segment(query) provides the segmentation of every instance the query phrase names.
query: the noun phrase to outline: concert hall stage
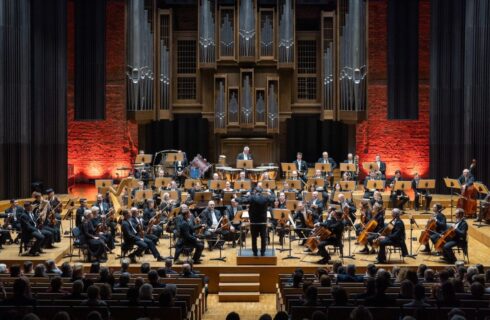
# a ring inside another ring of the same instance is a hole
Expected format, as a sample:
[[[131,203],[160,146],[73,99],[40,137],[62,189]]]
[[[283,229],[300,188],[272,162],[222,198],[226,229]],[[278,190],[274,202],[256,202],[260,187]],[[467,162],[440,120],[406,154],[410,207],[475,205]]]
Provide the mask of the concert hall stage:
[[[264,293],[274,293],[278,274],[291,272],[299,266],[309,272],[314,272],[320,265],[315,263],[321,258],[315,255],[309,254],[303,252],[304,247],[300,247],[297,241],[293,241],[291,255],[298,259],[285,259],[288,255],[288,251],[281,252],[277,237],[274,237],[274,249],[277,259],[277,265],[237,265],[238,247],[232,248],[231,244],[225,244],[222,256],[226,257],[226,261],[210,260],[219,257],[219,250],[215,249],[211,252],[205,249],[202,264],[195,267],[210,277],[209,288],[210,292],[218,292],[219,273],[260,273],[260,291]],[[0,261],[9,265],[29,260],[35,264],[43,262],[49,259],[54,259],[59,265],[63,262],[70,260],[65,254],[69,253],[69,238],[64,236],[61,243],[56,244],[57,248],[46,250],[43,255],[36,257],[18,256],[19,245],[6,245],[0,252],[1,256]],[[470,264],[482,263],[485,267],[490,267],[490,225],[484,225],[479,229],[472,218],[469,222],[469,252]],[[420,253],[414,259],[406,257],[402,262],[398,253],[393,253],[389,264],[383,265],[389,268],[395,265],[401,266],[416,267],[422,262],[432,268],[439,269],[448,265],[440,261],[439,256],[430,256]],[[355,240],[350,240],[353,258],[343,258],[344,264],[354,263],[360,270],[364,270],[365,266],[375,261],[376,255],[368,255],[357,253],[361,248],[354,245]],[[419,227],[414,226],[412,242],[412,250],[415,254],[419,246],[418,237],[427,220],[428,214],[414,213],[414,217]],[[114,270],[119,269],[120,261],[117,257],[121,250],[118,245],[113,254],[109,255],[109,260],[103,264]],[[142,262],[149,262],[152,267],[164,266],[164,262],[156,262],[151,255],[146,255],[138,260],[138,264],[132,264],[132,270],[136,272]],[[169,239],[161,239],[158,248],[162,256],[169,256],[175,250],[169,251]],[[410,252],[410,243],[408,239],[410,235],[410,226],[408,217],[404,218],[407,236],[407,246]],[[72,263],[83,262],[83,257],[76,256],[71,258]],[[63,220],[63,230],[69,230],[69,221]],[[349,243],[345,242],[345,256],[349,253]],[[338,253],[333,253],[332,261],[340,259]],[[449,220],[450,210],[446,208],[445,212]],[[250,235],[245,243],[250,248]],[[285,240],[284,249],[288,247],[289,241]],[[74,254],[78,256],[78,249],[74,249]],[[462,252],[456,256],[462,260]],[[180,266],[176,264],[175,268],[179,270]],[[90,263],[83,264],[88,267]]]

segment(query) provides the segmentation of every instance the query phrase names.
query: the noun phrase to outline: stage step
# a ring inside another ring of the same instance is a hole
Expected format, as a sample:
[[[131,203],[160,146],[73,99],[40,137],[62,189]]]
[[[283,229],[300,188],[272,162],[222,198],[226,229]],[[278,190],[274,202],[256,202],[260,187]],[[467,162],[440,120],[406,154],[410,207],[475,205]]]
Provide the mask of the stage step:
[[[260,273],[224,273],[219,275],[219,294],[218,292],[219,302],[258,302],[260,298]]]
[[[259,302],[260,300],[260,292],[218,292],[219,302]]]
[[[260,274],[258,273],[224,273],[219,275],[219,282],[222,283],[255,283],[260,281]]]
[[[219,283],[219,292],[255,292],[260,291],[260,283],[258,282],[252,282],[238,283],[240,282],[233,283],[229,282],[231,283]]]

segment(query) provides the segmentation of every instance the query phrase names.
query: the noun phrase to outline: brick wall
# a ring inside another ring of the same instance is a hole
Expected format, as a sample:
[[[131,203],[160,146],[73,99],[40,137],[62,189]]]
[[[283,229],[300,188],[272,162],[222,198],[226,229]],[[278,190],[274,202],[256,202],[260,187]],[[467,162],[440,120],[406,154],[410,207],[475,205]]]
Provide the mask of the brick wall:
[[[382,159],[387,162],[387,175],[393,175],[395,170],[400,169],[405,176],[410,176],[416,171],[423,175],[429,174],[429,73],[429,39],[430,17],[430,5],[429,0],[420,0],[419,37],[419,119],[404,121],[387,120],[387,0],[369,1],[369,59],[368,108],[367,120],[357,125],[356,140],[356,151],[360,158],[360,162],[373,161],[376,154],[380,154]]]
[[[69,0],[68,11],[68,127],[68,163],[73,164],[77,180],[83,180],[104,177],[117,177],[117,167],[129,167],[137,151],[137,124],[126,120],[125,99],[126,92],[125,85],[125,0],[107,0],[106,39],[106,121],[74,121],[74,9],[73,2]]]

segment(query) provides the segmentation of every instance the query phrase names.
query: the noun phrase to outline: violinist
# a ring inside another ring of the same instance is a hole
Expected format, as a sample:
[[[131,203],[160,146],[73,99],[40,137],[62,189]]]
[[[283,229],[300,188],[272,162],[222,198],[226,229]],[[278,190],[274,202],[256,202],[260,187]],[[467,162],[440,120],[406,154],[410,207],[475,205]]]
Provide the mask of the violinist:
[[[425,211],[428,211],[428,209],[432,200],[432,197],[427,189],[420,189],[418,185],[420,180],[420,177],[418,173],[415,173],[411,185],[413,191],[415,196],[414,201],[414,208],[417,212],[418,211],[420,207],[420,197],[421,195],[425,196],[426,203],[425,204]]]
[[[236,198],[232,198],[230,201],[230,205],[226,206],[225,213],[230,221],[233,222],[234,219],[237,213],[238,212],[243,210],[243,208],[238,202]],[[234,227],[236,230],[240,230],[240,223],[238,224],[234,224],[232,223]]]
[[[383,236],[378,237],[380,245],[376,263],[386,263],[386,245],[392,245],[398,246],[401,248],[402,254],[404,257],[408,255],[408,251],[405,242],[405,227],[403,222],[400,217],[402,211],[397,208],[392,210],[392,220],[393,228],[390,234]]]
[[[175,249],[175,253],[174,260],[177,261],[185,245],[194,248],[194,252],[193,259],[194,264],[201,264],[201,259],[200,259],[204,246],[203,242],[198,238],[194,232],[195,228],[191,218],[192,216],[186,205],[182,205],[181,220],[177,225],[178,231],[180,237],[176,244]]]
[[[208,248],[211,252],[216,242],[216,237],[220,230],[218,229],[222,215],[219,211],[215,209],[215,202],[211,200],[208,204],[207,208],[202,211],[199,217],[202,223],[206,225],[206,230],[204,231],[204,235],[208,243]]]
[[[21,229],[20,222],[20,218],[23,212],[23,208],[22,207],[18,205],[18,201],[15,199],[11,199],[10,202],[10,206],[5,211],[6,216],[5,218],[8,223],[6,226],[8,230],[9,229],[20,231]]]
[[[289,222],[289,215],[282,213],[280,219],[274,219],[274,215],[272,218],[272,224],[279,237],[279,244],[283,246],[284,236],[290,231]],[[275,199],[273,203],[272,207],[270,207],[268,211],[273,215],[273,213],[272,213],[274,209],[284,209],[286,208],[285,203],[285,197],[284,193],[281,193],[278,198]],[[283,205],[282,205],[280,200],[282,196],[283,201]]]
[[[91,219],[92,224],[96,234],[107,246],[111,251],[115,248],[114,239],[111,234],[108,230],[107,219],[107,215],[100,215],[98,207],[93,206],[91,209],[92,214]]]
[[[34,215],[36,218],[37,227],[41,230],[41,232],[46,238],[45,244],[47,249],[54,248],[55,234],[56,230],[50,226],[48,221],[49,207],[49,202],[43,199],[41,193],[37,192],[33,192],[33,196],[35,200],[32,203],[33,207],[35,207],[33,210]]]
[[[131,209],[131,215],[130,222],[132,225],[138,232],[140,236],[141,237],[145,239],[145,243],[149,241],[156,245],[159,239],[159,238],[152,234],[149,234],[145,233],[145,226],[142,215],[142,211],[135,207],[134,207],[132,208]]]
[[[225,184],[225,189],[224,187],[223,192],[228,193],[226,192],[230,193],[235,191],[234,190],[231,186],[231,182],[230,181],[226,181]]]
[[[382,193],[378,191],[374,191],[372,198],[369,199],[371,206],[373,206],[376,204],[374,203],[379,203],[382,207],[384,204],[383,199],[381,194]]]
[[[448,239],[448,240],[444,245],[442,250],[443,256],[443,260],[451,264],[456,263],[456,258],[452,249],[452,248],[456,246],[467,247],[467,237],[468,225],[465,218],[465,213],[463,209],[458,208],[455,213],[456,217],[456,223],[450,228],[445,231],[448,232],[451,228],[454,232],[454,236]]]
[[[321,215],[324,208],[324,204],[322,200],[319,199],[319,195],[318,191],[314,191],[313,193],[312,191],[312,199],[308,202],[308,206],[311,210],[313,212],[318,216],[320,216]]]
[[[98,262],[103,262],[107,261],[106,249],[106,245],[104,240],[97,234],[92,221],[93,215],[91,210],[86,210],[84,214],[84,219],[81,226],[80,240],[81,244],[85,244],[88,246],[88,250],[91,256],[96,258]]]
[[[20,217],[20,221],[22,233],[22,239],[33,239],[34,237],[35,241],[29,252],[30,255],[35,256],[39,256],[40,253],[43,253],[42,249],[46,243],[49,243],[53,240],[47,237],[52,237],[51,233],[48,234],[44,233],[37,228],[36,218],[33,212],[32,206],[30,202],[26,201],[24,204],[24,210]]]
[[[47,199],[49,202],[51,210],[55,213],[55,217],[59,222],[61,220],[62,204],[58,197],[55,194],[54,190],[50,188],[46,190],[47,195]]]
[[[435,220],[435,227],[434,232],[430,235],[430,239],[433,244],[435,244],[439,238],[441,233],[444,233],[447,229],[447,225],[446,218],[443,212],[442,213],[443,208],[441,204],[434,204],[432,210],[434,215],[430,218],[434,220]],[[429,243],[428,242],[425,244],[425,248],[421,251],[425,253],[429,253],[431,252]]]
[[[147,199],[147,208],[144,209],[143,218],[145,227],[147,227],[151,219],[152,219],[156,216],[155,203],[153,199],[149,199],[148,201]],[[159,221],[157,221],[152,225],[151,229],[151,233],[157,237],[157,239],[161,237],[163,233],[163,229],[161,225],[163,215],[161,215]]]
[[[163,211],[168,213],[168,212],[172,211],[172,209],[176,207],[175,200],[174,200],[170,198],[170,194],[168,192],[164,192],[159,206],[159,210]]]
[[[340,211],[336,211],[333,215],[333,219],[329,220],[325,222],[315,224],[316,227],[321,227],[326,228],[332,232],[331,236],[321,241],[318,245],[319,254],[323,258],[316,263],[323,264],[328,264],[331,258],[326,248],[327,244],[328,245],[340,246],[340,253],[342,256],[342,236],[344,229],[344,224],[342,218],[343,213]]]
[[[306,242],[306,238],[309,233],[314,226],[318,219],[317,215],[306,209],[302,201],[298,201],[295,212],[293,216],[293,220],[295,221],[296,225],[295,232],[300,239],[302,239],[301,246]]]
[[[390,183],[391,193],[390,198],[392,206],[392,208],[397,208],[401,210],[403,210],[404,205],[409,201],[409,199],[405,192],[402,190],[398,190],[394,191],[393,189],[395,186],[396,182],[400,181],[404,181],[403,180],[400,169],[395,171],[395,176],[391,179]]]
[[[86,198],[82,198],[78,201],[80,201],[80,207],[77,209],[76,214],[76,218],[75,223],[76,227],[81,227],[85,211],[88,209],[87,204],[87,200]]]
[[[360,253],[367,254],[372,254],[376,253],[376,252],[373,246],[373,241],[377,238],[379,233],[386,227],[384,222],[385,218],[385,209],[377,202],[373,207],[371,214],[372,218],[376,222],[376,226],[367,237],[367,242],[362,250],[360,250]],[[370,251],[368,247],[368,243],[371,247]],[[368,221],[366,225],[370,222]]]
[[[347,221],[343,220],[346,225],[352,225],[356,218],[355,214],[356,210],[355,206],[352,201],[347,199],[344,194],[343,195],[342,193],[338,195],[338,201],[342,211],[345,213],[347,213],[347,217],[343,217],[346,218],[348,217]]]

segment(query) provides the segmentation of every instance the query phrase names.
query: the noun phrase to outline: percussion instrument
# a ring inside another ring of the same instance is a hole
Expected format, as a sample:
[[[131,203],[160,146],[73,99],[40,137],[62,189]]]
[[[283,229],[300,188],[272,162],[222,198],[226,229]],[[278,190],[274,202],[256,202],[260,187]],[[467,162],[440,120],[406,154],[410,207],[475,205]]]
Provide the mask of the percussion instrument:
[[[257,169],[261,169],[268,173],[270,181],[271,180],[276,180],[279,171],[279,167],[273,164],[268,164],[270,165],[261,166],[257,167]],[[262,180],[261,178],[258,180]]]
[[[246,169],[247,172],[250,180],[251,180],[254,182],[258,182],[261,174],[267,170],[260,168],[253,168],[251,169]]]
[[[233,182],[238,178],[239,174],[242,170],[237,168],[227,167],[223,167],[221,168],[224,173],[224,179],[228,181]]]
[[[212,166],[212,165],[208,163],[206,159],[204,159],[199,153],[198,156],[197,154],[191,162],[190,161],[191,166],[198,169],[199,171],[199,177],[197,178],[202,178],[205,174]],[[191,178],[193,178],[192,175],[192,168],[191,169]]]

